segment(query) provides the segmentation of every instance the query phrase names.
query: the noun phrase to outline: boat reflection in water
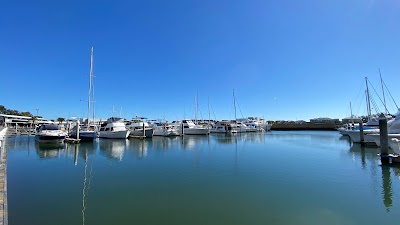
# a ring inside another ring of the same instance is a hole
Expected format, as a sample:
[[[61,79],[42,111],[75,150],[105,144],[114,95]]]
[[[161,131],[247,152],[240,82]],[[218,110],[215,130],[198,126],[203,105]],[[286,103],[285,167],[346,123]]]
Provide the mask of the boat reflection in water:
[[[116,159],[120,161],[122,161],[123,156],[126,149],[129,148],[129,144],[130,144],[128,139],[101,139],[100,138],[99,143],[100,152],[104,155],[110,159]]]
[[[180,143],[179,141],[179,137],[176,136],[166,137],[153,136],[152,140],[151,141],[152,145],[152,149],[157,150],[166,151],[172,148],[179,148]]]
[[[136,154],[137,158],[144,158],[147,156],[149,144],[151,141],[151,139],[130,139],[129,142],[130,149],[132,149]]]
[[[212,139],[213,137],[218,143],[223,144],[234,144],[237,142],[259,143],[264,143],[267,138],[268,140],[269,136],[270,135],[267,136],[263,133],[252,133],[248,132],[250,133],[227,134],[220,134],[212,135]]]
[[[59,157],[62,152],[64,151],[65,147],[63,143],[47,143],[35,142],[35,148],[38,156],[42,159],[47,159],[52,158]]]

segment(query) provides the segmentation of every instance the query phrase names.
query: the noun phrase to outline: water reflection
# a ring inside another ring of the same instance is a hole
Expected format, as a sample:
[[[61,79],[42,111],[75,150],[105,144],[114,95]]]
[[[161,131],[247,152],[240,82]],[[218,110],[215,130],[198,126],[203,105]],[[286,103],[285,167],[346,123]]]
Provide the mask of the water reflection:
[[[45,159],[54,158],[59,156],[60,154],[64,149],[64,144],[62,143],[41,143],[35,142],[35,146],[37,154],[40,158]]]
[[[93,164],[95,155],[93,154],[96,146],[95,142],[91,143],[81,144],[70,145],[74,148],[74,164],[77,165],[78,155],[79,154],[80,154],[84,162],[83,180],[82,199],[82,208],[81,212],[82,216],[82,224],[84,225],[86,221],[85,222],[86,211],[88,207],[87,205],[89,194],[89,193],[91,186],[93,168]]]
[[[132,150],[136,153],[136,157],[139,158],[145,158],[147,155],[148,153],[149,143],[153,140],[149,139],[130,139],[129,141],[130,149],[134,149]]]
[[[374,186],[380,186],[381,192],[383,204],[385,207],[388,213],[393,205],[393,201],[392,178],[391,169],[398,178],[400,175],[400,168],[393,167],[387,166],[381,166],[381,176],[378,175],[379,162],[379,158],[377,154],[380,152],[380,148],[373,148],[361,146],[361,144],[353,143],[348,151],[353,155],[353,160],[356,161],[358,157],[361,163],[361,169],[370,171],[370,175],[378,180],[381,179],[382,183],[379,185],[377,182]]]
[[[387,211],[389,212],[392,205],[393,205],[392,198],[393,195],[392,190],[392,185],[390,167],[388,166],[381,166],[382,170],[382,193],[383,203],[385,206]]]
[[[129,144],[130,144],[128,139],[121,139],[116,140],[106,139],[101,139],[100,141],[99,139],[99,144],[100,152],[104,154],[107,157],[111,159],[117,159],[121,161],[123,159],[124,153],[127,148],[129,148]]]
[[[151,143],[152,141],[152,149],[157,150],[166,151],[170,149],[174,146],[174,147],[178,146],[176,145],[181,143],[177,140],[181,139],[177,137],[161,137],[155,136],[157,137],[153,137]]]

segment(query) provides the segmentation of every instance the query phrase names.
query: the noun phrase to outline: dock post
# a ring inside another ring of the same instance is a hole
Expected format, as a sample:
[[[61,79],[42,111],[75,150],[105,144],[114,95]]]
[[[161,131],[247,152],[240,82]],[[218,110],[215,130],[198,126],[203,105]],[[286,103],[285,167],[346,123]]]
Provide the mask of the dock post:
[[[77,121],[77,126],[76,124],[77,129],[76,134],[77,137],[75,138],[79,140],[79,129],[80,131],[79,127],[80,123],[78,119]]]
[[[181,123],[181,134],[183,137],[184,133],[184,125],[185,124]]]
[[[143,121],[143,137],[146,137],[145,128],[145,123]]]
[[[361,146],[365,146],[364,135],[363,125],[363,121],[362,120],[359,122],[360,134],[360,140]]]
[[[379,121],[380,137],[380,146],[381,160],[382,164],[389,164],[389,159],[387,156],[389,153],[388,136],[388,132],[387,119],[382,113],[379,117]]]

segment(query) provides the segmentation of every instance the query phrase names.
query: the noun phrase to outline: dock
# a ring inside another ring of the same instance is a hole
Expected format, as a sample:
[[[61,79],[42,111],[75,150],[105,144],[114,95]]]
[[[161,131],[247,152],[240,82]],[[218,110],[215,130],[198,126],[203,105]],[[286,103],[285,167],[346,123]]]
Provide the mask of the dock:
[[[65,138],[64,142],[68,143],[72,143],[75,144],[80,143],[81,139],[67,138]]]
[[[5,143],[7,131],[8,128],[0,128],[0,225],[8,225],[8,214],[7,193],[7,152],[5,147]]]
[[[144,139],[147,137],[145,136],[129,136],[129,138],[135,138],[140,139]]]

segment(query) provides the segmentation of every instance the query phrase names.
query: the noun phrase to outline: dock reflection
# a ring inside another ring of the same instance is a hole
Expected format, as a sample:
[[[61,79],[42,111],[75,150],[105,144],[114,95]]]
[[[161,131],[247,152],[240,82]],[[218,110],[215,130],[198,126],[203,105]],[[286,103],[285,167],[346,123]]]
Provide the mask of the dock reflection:
[[[129,149],[134,151],[136,158],[144,158],[147,156],[148,152],[149,145],[151,144],[152,140],[150,139],[129,139],[129,144],[130,148]]]
[[[360,145],[362,144],[353,143],[349,149],[349,153],[353,155],[353,161],[360,161],[363,170],[369,170],[372,178],[376,179],[378,182],[376,185],[381,187],[382,202],[385,207],[388,213],[393,205],[393,198],[392,177],[400,177],[400,168],[396,167],[388,166],[384,166],[380,165],[379,158],[377,154],[381,152],[379,148],[364,147]],[[381,176],[379,176],[379,166],[381,171]],[[381,180],[381,185],[377,184],[380,183],[379,180]],[[394,176],[392,176],[392,171],[393,173]]]

